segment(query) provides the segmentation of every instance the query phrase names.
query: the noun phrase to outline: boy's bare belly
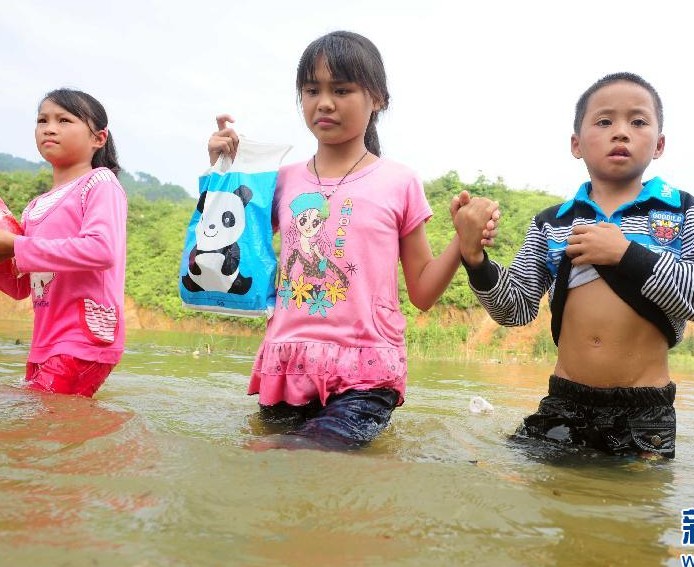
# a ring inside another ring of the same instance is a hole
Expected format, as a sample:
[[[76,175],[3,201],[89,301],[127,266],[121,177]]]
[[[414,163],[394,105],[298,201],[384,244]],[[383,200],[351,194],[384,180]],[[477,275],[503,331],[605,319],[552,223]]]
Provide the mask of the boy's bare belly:
[[[639,315],[613,292],[603,280],[599,278],[587,284],[569,290],[563,316],[555,374],[579,383],[600,388],[650,386],[662,387],[669,383],[669,375],[667,361],[668,347],[666,338],[654,325]]]

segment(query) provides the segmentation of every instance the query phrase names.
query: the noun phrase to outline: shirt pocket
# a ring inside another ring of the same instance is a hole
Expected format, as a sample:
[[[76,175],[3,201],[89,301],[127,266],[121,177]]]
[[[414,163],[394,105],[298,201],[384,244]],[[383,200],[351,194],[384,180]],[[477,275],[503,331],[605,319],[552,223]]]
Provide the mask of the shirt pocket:
[[[90,299],[84,299],[79,302],[80,320],[83,331],[89,340],[95,344],[104,345],[109,345],[114,343],[119,323],[117,311],[115,307],[107,307],[99,304]]]
[[[404,338],[406,322],[405,318],[400,311],[398,303],[378,296],[372,296],[372,317],[375,328],[379,335],[392,345],[396,346],[400,346],[404,344]]]

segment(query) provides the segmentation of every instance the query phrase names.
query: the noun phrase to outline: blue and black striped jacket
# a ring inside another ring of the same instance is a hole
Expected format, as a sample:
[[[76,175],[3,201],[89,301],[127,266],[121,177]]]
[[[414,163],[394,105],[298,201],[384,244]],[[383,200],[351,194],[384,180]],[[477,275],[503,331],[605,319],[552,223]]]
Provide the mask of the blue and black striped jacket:
[[[642,316],[652,322],[662,331],[671,347],[681,341],[687,320],[694,320],[694,197],[688,193],[675,189],[657,177],[644,184],[643,189],[636,199],[621,206],[608,218],[589,197],[591,186],[589,182],[582,185],[574,198],[562,204],[546,209],[534,217],[530,224],[523,244],[510,267],[506,268],[486,257],[482,265],[474,270],[467,268],[471,288],[494,320],[504,326],[526,325],[537,316],[541,298],[548,292],[552,316],[552,332],[554,343],[558,343],[571,263],[565,252],[568,237],[576,225],[610,222],[619,226],[630,244],[619,265],[594,267],[614,292]]]

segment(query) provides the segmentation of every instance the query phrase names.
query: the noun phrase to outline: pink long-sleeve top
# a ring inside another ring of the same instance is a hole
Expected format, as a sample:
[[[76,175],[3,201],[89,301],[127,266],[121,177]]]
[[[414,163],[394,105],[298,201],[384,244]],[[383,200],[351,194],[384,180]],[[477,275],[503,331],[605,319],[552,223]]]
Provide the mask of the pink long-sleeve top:
[[[33,336],[28,361],[39,364],[54,355],[65,354],[86,360],[114,364],[120,360],[124,347],[125,332],[123,319],[126,247],[127,198],[115,175],[107,168],[98,168],[81,177],[37,197],[26,206],[21,219],[24,236],[17,236],[14,244],[16,267],[22,275],[0,274],[0,289],[17,300],[32,295],[34,314]]]

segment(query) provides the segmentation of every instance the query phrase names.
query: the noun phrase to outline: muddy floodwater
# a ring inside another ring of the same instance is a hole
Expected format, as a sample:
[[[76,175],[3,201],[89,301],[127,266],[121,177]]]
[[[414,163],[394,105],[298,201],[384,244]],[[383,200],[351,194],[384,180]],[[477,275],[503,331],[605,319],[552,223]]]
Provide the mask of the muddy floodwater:
[[[223,566],[446,566],[469,565],[542,566],[678,566],[694,553],[694,545],[687,545],[686,510],[694,510],[694,378],[689,371],[672,370],[678,389],[676,405],[678,417],[677,456],[673,462],[607,458],[589,454],[544,459],[510,443],[507,438],[525,414],[533,411],[546,390],[550,364],[471,363],[411,360],[407,402],[395,412],[390,428],[368,448],[351,454],[310,450],[253,450],[266,433],[255,417],[257,399],[244,393],[258,339],[137,331],[129,332],[125,358],[93,399],[32,393],[21,387],[31,330],[15,321],[0,321],[0,566],[130,566],[134,567]],[[492,413],[474,414],[468,407],[473,396],[482,396],[495,407]]]

